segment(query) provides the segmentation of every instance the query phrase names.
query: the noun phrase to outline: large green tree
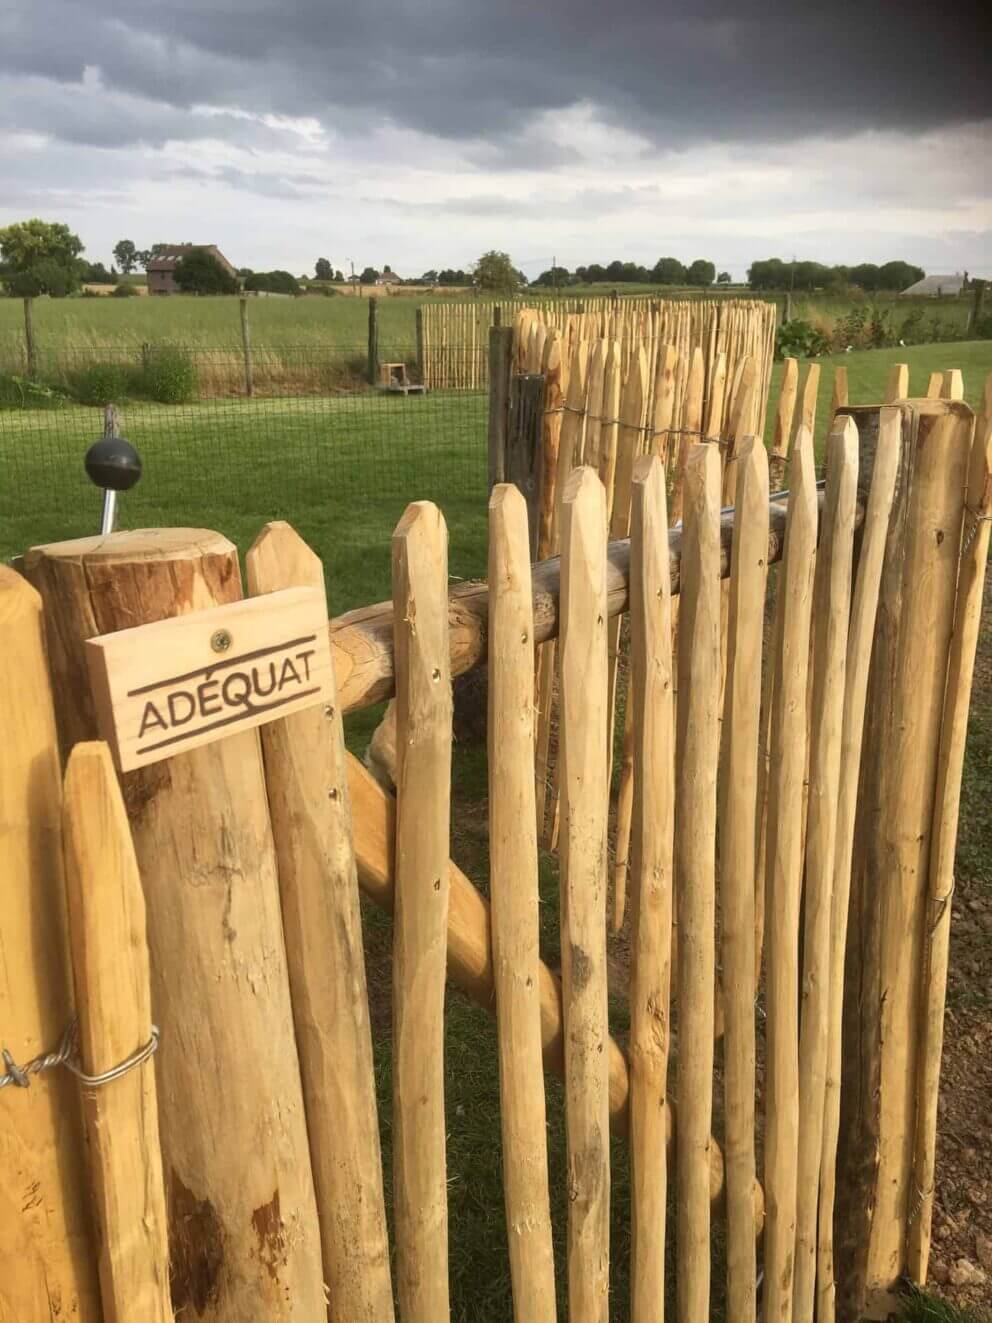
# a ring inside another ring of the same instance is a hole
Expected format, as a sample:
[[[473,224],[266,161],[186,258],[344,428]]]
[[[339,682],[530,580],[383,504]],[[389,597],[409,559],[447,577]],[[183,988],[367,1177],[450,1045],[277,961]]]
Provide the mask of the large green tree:
[[[679,259],[672,257],[663,257],[658,259],[651,273],[652,280],[656,283],[664,285],[678,285],[686,283],[686,268]]]
[[[491,249],[480,257],[474,266],[474,276],[476,287],[487,292],[508,294],[513,292],[518,288],[519,277],[511,259],[507,253]]]
[[[183,256],[175,271],[175,282],[184,293],[203,294],[237,294],[240,287],[238,282],[213,255],[202,248],[193,248]]]
[[[331,281],[333,278],[333,268],[328,258],[321,257],[317,259],[315,266],[315,275],[316,279],[324,281]]]
[[[60,297],[78,288],[80,283],[80,264],[78,258],[83,249],[82,241],[65,224],[35,219],[15,223],[0,230],[0,273],[10,293],[30,296],[45,294]]]
[[[124,274],[130,274],[138,265],[139,253],[134,242],[128,239],[122,239],[114,246],[113,255]]]
[[[687,283],[694,286],[707,287],[714,282],[716,275],[715,265],[711,261],[704,259],[696,259],[691,263],[686,274]]]

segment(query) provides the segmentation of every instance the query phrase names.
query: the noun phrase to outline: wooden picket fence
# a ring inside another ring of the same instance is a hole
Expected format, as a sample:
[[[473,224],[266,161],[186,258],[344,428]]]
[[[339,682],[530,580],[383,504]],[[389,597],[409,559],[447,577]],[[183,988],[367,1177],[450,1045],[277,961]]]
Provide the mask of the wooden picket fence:
[[[392,536],[393,600],[329,622],[337,690],[330,701],[117,778],[98,731],[82,645],[89,637],[238,600],[242,591],[237,549],[218,533],[153,529],[32,549],[19,573],[0,567],[3,899],[0,1016],[8,1073],[0,1102],[0,1319],[168,1320],[392,1319],[430,1323],[449,1318],[443,1041],[446,978],[497,1015],[508,1252],[517,1320],[555,1319],[544,1069],[564,1075],[568,1188],[566,1292],[572,1323],[609,1318],[610,1130],[628,1137],[632,1167],[631,1318],[660,1323],[672,1275],[682,1323],[710,1317],[712,1234],[725,1219],[728,1320],[831,1320],[877,1306],[903,1269],[926,1280],[947,937],[963,748],[992,509],[992,378],[978,425],[949,380],[940,398],[839,411],[830,434],[822,491],[815,480],[812,429],[800,420],[789,462],[788,500],[770,500],[767,452],[751,434],[737,437],[734,509],[726,509],[720,445],[698,440],[684,454],[681,521],[671,527],[665,462],[650,449],[630,462],[630,537],[612,538],[598,447],[566,472],[556,505],[562,559],[533,563],[525,499],[500,483],[490,497],[489,583],[448,586],[445,519],[431,503],[410,504]],[[629,615],[632,792],[630,1030],[626,1050],[609,1035],[606,964],[612,642],[621,612]],[[453,676],[488,662],[490,881],[487,901],[449,856]],[[538,647],[556,638],[560,650],[561,978],[540,959],[534,700]],[[393,913],[393,1249],[387,1229],[358,892]],[[287,524],[271,523],[246,553],[249,593],[324,586],[321,563]],[[396,696],[395,799],[345,748],[341,715]],[[57,1044],[89,1086],[40,1058]],[[841,1077],[855,1117],[839,1144]],[[843,1041],[860,1037],[860,1069],[849,1078]],[[714,1135],[715,1089],[723,1089],[723,1142]],[[764,599],[774,579],[774,627],[766,641]],[[29,1060],[38,1072],[28,1092],[16,1087]],[[62,1039],[75,1007],[78,1040]],[[845,996],[845,959],[858,989]]]
[[[523,314],[531,314],[545,326],[558,331],[567,341],[604,339],[619,344],[624,372],[631,353],[643,348],[653,369],[656,344],[673,345],[688,362],[697,347],[704,353],[707,399],[724,389],[715,380],[723,353],[728,393],[733,389],[738,360],[745,354],[754,358],[758,372],[759,399],[765,400],[770,379],[776,312],[776,305],[758,300],[736,299],[662,300],[646,297],[539,300],[476,301],[454,304],[426,304],[418,310],[418,362],[423,383],[430,388],[485,389],[489,383],[489,334],[491,326],[512,326]],[[676,381],[676,417],[684,383]]]

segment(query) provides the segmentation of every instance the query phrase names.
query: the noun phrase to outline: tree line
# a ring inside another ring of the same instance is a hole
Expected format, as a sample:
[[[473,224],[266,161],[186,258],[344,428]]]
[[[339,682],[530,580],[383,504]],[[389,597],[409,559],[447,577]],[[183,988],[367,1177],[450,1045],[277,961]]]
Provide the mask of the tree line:
[[[718,275],[714,263],[706,259],[696,259],[687,265],[673,257],[661,257],[652,268],[630,262],[615,260],[604,266],[596,263],[586,266],[578,266],[572,271],[557,265],[543,272],[531,283],[541,287],[563,288],[576,285],[600,283],[633,283],[706,287],[714,284],[731,284],[730,272],[721,271]]]
[[[651,267],[617,260],[605,265],[578,266],[572,271],[556,265],[529,282],[507,253],[491,250],[483,254],[469,269],[431,269],[415,280],[404,282],[386,263],[381,270],[367,265],[356,279],[366,286],[386,277],[388,283],[470,287],[487,293],[512,294],[528,286],[562,289],[582,284],[639,284],[706,287],[733,283],[728,271],[717,272],[713,261],[698,258],[687,265],[673,257],[662,257]],[[117,284],[117,269],[83,259],[83,242],[64,224],[32,219],[0,228],[0,278],[9,294],[28,296],[43,294],[59,297],[76,292],[83,283]],[[903,261],[832,266],[812,261],[788,261],[773,257],[751,263],[747,284],[754,291],[840,291],[853,286],[867,293],[900,292],[925,276],[922,268]],[[257,272],[241,267],[236,279],[206,250],[194,246],[177,265],[174,274],[177,287],[190,293],[236,293],[241,289],[296,295],[311,278],[323,284],[344,282],[345,278],[326,256],[316,259],[313,278],[280,270]],[[124,275],[147,265],[171,245],[157,243],[140,250],[132,240],[122,239],[113,248],[114,257]]]

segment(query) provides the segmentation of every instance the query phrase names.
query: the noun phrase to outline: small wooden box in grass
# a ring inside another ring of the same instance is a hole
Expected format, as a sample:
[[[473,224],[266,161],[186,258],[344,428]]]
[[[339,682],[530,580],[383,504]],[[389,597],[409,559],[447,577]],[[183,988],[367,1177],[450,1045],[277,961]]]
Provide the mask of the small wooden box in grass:
[[[95,637],[85,644],[100,732],[109,743],[120,771],[129,771],[333,698],[333,677],[324,594],[313,588],[291,588],[179,617]]]

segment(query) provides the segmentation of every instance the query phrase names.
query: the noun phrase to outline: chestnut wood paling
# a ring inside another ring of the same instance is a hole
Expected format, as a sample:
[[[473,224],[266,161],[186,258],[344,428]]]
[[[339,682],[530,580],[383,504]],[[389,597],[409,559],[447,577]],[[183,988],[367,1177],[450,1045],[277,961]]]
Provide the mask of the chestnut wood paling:
[[[768,512],[768,461],[764,445],[749,437],[738,450],[737,503],[729,589],[727,660],[719,791],[721,833],[720,870],[722,982],[725,1024],[724,1046],[727,1186],[727,1315],[729,1323],[754,1323],[756,1282],[754,1194],[756,1171],[754,1136],[755,1107],[754,914],[758,738],[761,689],[762,625],[767,574]]]
[[[831,418],[835,417],[838,411],[845,408],[848,404],[849,400],[848,371],[846,366],[841,365],[835,368],[832,387],[831,406]]]
[[[988,556],[992,502],[992,373],[986,381],[969,467],[963,542],[943,716],[928,883],[928,933],[923,1000],[914,1166],[914,1203],[909,1230],[908,1271],[913,1282],[926,1283],[933,1211],[937,1111],[948,962],[954,859],[967,724]]]
[[[664,1315],[667,1176],[665,1117],[670,1025],[670,973],[674,823],[674,725],[671,635],[671,590],[666,548],[667,516],[664,465],[656,455],[638,460],[633,482],[631,585],[631,678],[629,703],[634,714],[634,826],[631,880],[633,913],[630,997],[630,1120],[632,1208],[631,1316],[633,1323],[662,1323]]]
[[[887,709],[892,721],[879,787],[878,871],[872,874],[879,902],[878,979],[883,990],[878,1017],[877,1169],[874,1211],[868,1237],[865,1276],[866,1310],[886,1300],[906,1265],[906,1240],[915,1197],[912,1180],[923,969],[928,915],[925,890],[938,771],[941,720],[954,610],[967,468],[974,426],[972,411],[959,402],[946,402],[917,444],[908,502],[898,640]]]
[[[943,371],[935,371],[930,373],[926,393],[926,398],[931,399],[941,399],[944,377]]]
[[[672,447],[670,432],[672,425],[675,396],[675,379],[678,369],[678,355],[675,345],[665,343],[659,346],[651,407],[651,424],[652,434],[649,439],[651,451],[659,456],[667,468]]]
[[[151,999],[144,898],[126,815],[111,756],[105,743],[76,744],[68,762],[65,781],[63,823],[70,939],[78,1013],[80,1066],[87,1075],[99,1075],[113,1069],[151,1041],[152,1032]],[[106,1086],[83,1090],[90,1164],[99,1232],[99,1266],[104,1323],[171,1323],[174,1318],[169,1286],[169,1249],[154,1064],[148,1060]]]
[[[46,660],[41,598],[15,570],[0,565],[0,728],[3,732],[3,753],[0,757],[0,857],[3,861],[3,921],[0,927],[0,1043],[19,1065],[56,1048],[71,1016],[72,996],[67,943],[61,840],[62,787],[58,743]],[[82,1133],[79,1085],[66,1071],[50,1071],[33,1081],[29,1092],[10,1087],[0,1094],[0,1222],[4,1229],[4,1268],[0,1276],[0,1319],[45,1319],[54,1297],[77,1323],[98,1323],[101,1312]]]
[[[803,961],[801,995],[799,1106],[800,1110],[797,1189],[797,1226],[793,1323],[814,1323],[818,1193],[828,1057],[831,915],[849,619],[850,615],[858,460],[858,428],[848,415],[836,420],[827,442],[826,498],[816,559],[812,630],[810,759],[805,884]]]
[[[791,1320],[797,1193],[796,1157],[799,1131],[798,1001],[799,923],[802,848],[801,829],[806,753],[806,695],[817,514],[812,432],[801,421],[790,461],[790,486],[785,547],[776,603],[774,638],[776,660],[770,729],[770,760],[768,780],[766,878],[768,933],[765,1176],[768,1204],[764,1249],[764,1316],[766,1323]]]
[[[493,1010],[496,983],[491,950],[491,917],[489,903],[453,862],[449,861],[450,891],[447,942],[448,975],[453,983],[484,1010]],[[348,779],[355,820],[363,824],[356,838],[356,855],[360,887],[370,900],[388,913],[392,913],[394,897],[395,800],[360,762],[349,754],[347,758]],[[542,962],[539,967],[541,1027],[545,1068],[562,1077],[564,1070],[562,989],[558,977]],[[607,1043],[610,1125],[621,1138],[628,1133],[629,1082],[626,1055],[611,1037]],[[710,1195],[713,1202],[722,1195],[724,1181],[723,1152],[717,1139],[710,1137]],[[671,1103],[665,1103],[665,1126],[671,1154],[675,1126]],[[763,1217],[763,1197],[760,1185],[755,1185],[755,1215],[759,1223]]]
[[[693,446],[699,443],[703,416],[703,391],[705,375],[705,365],[702,350],[698,348],[693,351],[686,382],[686,389],[681,427],[681,433],[678,437],[679,446],[674,495],[671,517],[674,524],[682,521],[684,475],[690,452]]]
[[[583,449],[581,458],[577,455],[575,461],[598,468],[599,461],[606,365],[609,352],[609,340],[597,339],[590,349]]]
[[[773,439],[770,454],[770,486],[772,490],[779,490],[788,457],[798,393],[798,360],[788,356],[784,361],[779,397],[776,412]]]
[[[710,1204],[708,1195],[709,1139],[711,1126],[714,1037],[715,924],[715,843],[719,746],[720,648],[720,458],[716,445],[696,445],[689,455],[684,474],[685,519],[678,636],[677,783],[676,894],[679,933],[677,968],[679,1024],[678,1096],[682,1119],[677,1131],[677,1256],[678,1317],[684,1323],[708,1317],[710,1293]]]
[[[572,1323],[605,1323],[608,1317],[610,1164],[608,1126],[608,1075],[605,1048],[608,1038],[605,903],[608,792],[607,769],[606,499],[602,485],[593,469],[581,468],[569,477],[564,495],[562,539],[561,786],[563,813],[561,873],[561,924],[562,980],[565,1015],[565,1097],[569,1202],[567,1239],[569,1317]]]
[[[944,371],[942,381],[940,397],[946,400],[958,401],[963,400],[964,396],[963,378],[960,369],[952,368]]]
[[[324,1270],[333,1316],[365,1323],[392,1319],[393,1307],[360,907],[341,715],[333,685],[325,703],[261,727],[269,807],[277,857],[284,932],[320,1226]],[[299,586],[325,593],[322,563],[290,525],[276,521],[265,526],[246,555],[247,585],[254,596]]]
[[[647,385],[647,369],[644,352],[640,350],[631,360],[620,409],[621,420],[609,531],[610,540],[626,537],[630,529],[633,472],[635,460],[642,448]],[[631,761],[632,757],[632,719],[629,701],[626,705],[620,785],[616,822],[615,862],[613,866],[613,879],[611,929],[619,933],[624,918],[632,801]],[[621,643],[622,616],[610,620],[608,628],[609,680],[608,700],[609,730],[607,749],[609,761],[608,775],[611,777]]]
[[[550,1207],[542,1049],[538,901],[538,861],[533,779],[530,774],[534,751],[534,651],[527,512],[523,495],[512,484],[495,487],[490,499],[489,580],[491,604],[488,677],[489,819],[491,924],[498,1030],[503,1164],[507,1230],[516,1323],[553,1323],[556,1316],[555,1282]]]
[[[889,369],[884,390],[883,402],[888,405],[909,396],[909,366],[904,363],[893,363]]]
[[[900,457],[900,414],[896,408],[883,408],[859,554],[848,634],[835,843],[830,939],[828,1048],[818,1215],[817,1274],[817,1323],[833,1323],[835,1316],[833,1237],[837,1148],[839,1135],[844,975],[853,844],[868,678],[882,569]]]
[[[393,533],[392,551],[395,616],[397,753],[396,864],[393,957],[393,1068],[394,1200],[399,1308],[404,1323],[443,1323],[449,1316],[448,1254],[444,1098],[444,1001],[450,877],[449,842],[452,706],[447,605],[447,530],[439,510],[427,501],[410,504]]]
[[[247,731],[124,775],[122,784],[147,906],[153,1006],[163,1036],[156,1058],[160,1129],[169,1213],[172,1298],[177,1313],[197,1311],[199,1323],[263,1316],[275,1323],[305,1313],[315,1316],[325,1307],[319,1231],[286,961],[276,863],[257,731]],[[60,733],[66,750],[97,733],[82,644],[93,636],[238,600],[242,594],[237,549],[218,533],[188,529],[134,530],[31,549],[25,571],[43,596]]]

